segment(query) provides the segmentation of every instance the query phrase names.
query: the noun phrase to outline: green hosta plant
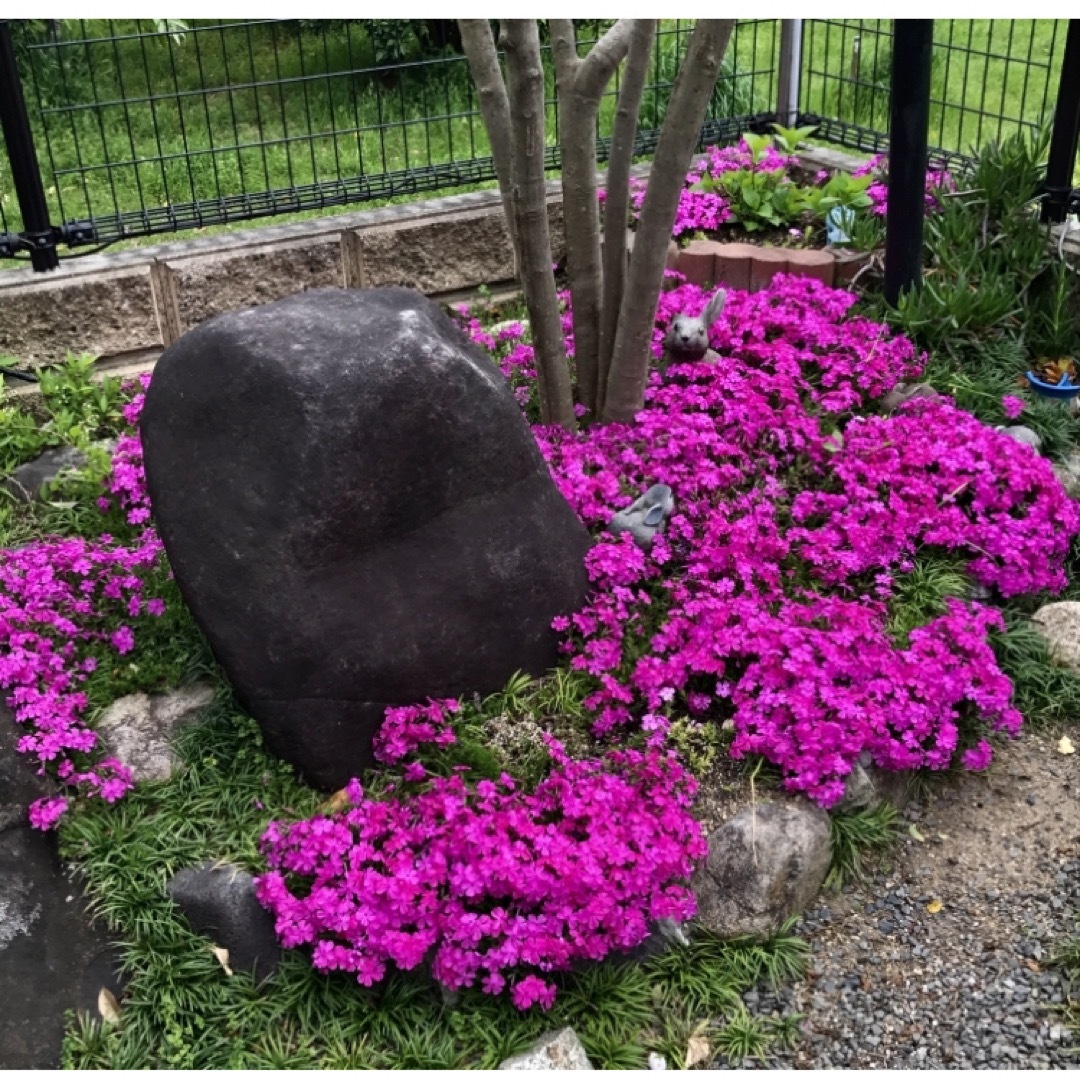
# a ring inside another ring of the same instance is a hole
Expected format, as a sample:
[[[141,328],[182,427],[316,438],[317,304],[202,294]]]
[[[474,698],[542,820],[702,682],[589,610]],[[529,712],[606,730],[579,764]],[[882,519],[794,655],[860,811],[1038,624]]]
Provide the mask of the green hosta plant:
[[[818,187],[809,187],[802,189],[806,207],[816,216],[824,218],[833,207],[849,208],[856,211],[869,209],[872,205],[873,201],[867,191],[873,179],[871,175],[854,176],[840,171],[834,175],[824,184]]]
[[[772,139],[778,149],[788,154],[794,153],[799,143],[803,141],[817,130],[817,125],[789,128],[773,122],[772,126],[774,133]]]
[[[781,171],[756,171],[752,169],[741,169],[723,173],[717,178],[705,177],[702,182],[702,190],[718,190],[729,204],[730,220],[740,223],[749,233],[767,227],[781,227],[796,222],[807,208],[806,190],[793,182]]]

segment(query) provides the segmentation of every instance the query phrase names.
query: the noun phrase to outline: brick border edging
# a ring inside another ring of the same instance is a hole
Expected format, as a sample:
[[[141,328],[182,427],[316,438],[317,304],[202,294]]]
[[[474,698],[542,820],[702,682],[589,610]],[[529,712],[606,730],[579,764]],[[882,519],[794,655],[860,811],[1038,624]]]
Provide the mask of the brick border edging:
[[[845,287],[871,258],[868,253],[841,250],[788,248],[768,245],[758,246],[743,242],[727,242],[711,240],[694,240],[680,250],[674,267],[690,283],[703,288],[723,284],[733,288],[754,292],[766,288],[776,274],[784,272],[816,279],[828,286]]]

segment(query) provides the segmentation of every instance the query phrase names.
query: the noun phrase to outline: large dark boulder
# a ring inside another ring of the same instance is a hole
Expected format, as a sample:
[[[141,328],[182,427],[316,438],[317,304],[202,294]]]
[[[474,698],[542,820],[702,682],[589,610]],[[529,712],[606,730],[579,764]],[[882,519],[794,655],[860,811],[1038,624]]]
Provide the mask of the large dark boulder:
[[[516,669],[540,674],[557,660],[551,619],[579,607],[588,589],[583,563],[589,535],[555,486],[514,398],[490,358],[472,346],[440,308],[410,289],[312,290],[269,305],[223,314],[194,329],[167,349],[157,364],[141,418],[147,477],[156,522],[180,589],[242,700],[263,727],[268,745],[317,785],[336,789],[371,762],[371,741],[387,705],[500,688]]]

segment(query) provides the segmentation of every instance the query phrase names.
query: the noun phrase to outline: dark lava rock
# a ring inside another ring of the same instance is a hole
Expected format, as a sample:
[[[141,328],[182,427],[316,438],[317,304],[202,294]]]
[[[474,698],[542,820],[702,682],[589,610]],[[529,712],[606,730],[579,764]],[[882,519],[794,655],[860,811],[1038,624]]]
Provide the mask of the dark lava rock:
[[[155,518],[180,589],[242,700],[261,724],[269,746],[320,787],[339,788],[372,761],[371,741],[387,706],[501,688],[516,669],[539,675],[556,662],[556,639],[550,620],[580,607],[589,587],[583,565],[589,534],[558,491],[508,387],[489,357],[473,347],[440,308],[410,289],[311,290],[265,306],[223,314],[194,329],[167,349],[157,364],[141,419],[146,469]]]
[[[15,750],[20,731],[9,711],[0,704],[0,1070],[58,1068],[67,1010],[83,1010],[97,1017],[97,998],[103,986],[120,998],[117,950],[86,912],[81,888],[69,878],[57,853],[55,836],[32,829],[26,816],[29,803],[54,791]]]
[[[228,950],[230,967],[234,970],[253,973],[257,981],[262,981],[276,971],[281,955],[274,929],[274,918],[259,903],[255,896],[252,876],[238,867],[207,861],[196,867],[181,870],[168,881],[166,891],[196,931],[209,937],[215,945]]]

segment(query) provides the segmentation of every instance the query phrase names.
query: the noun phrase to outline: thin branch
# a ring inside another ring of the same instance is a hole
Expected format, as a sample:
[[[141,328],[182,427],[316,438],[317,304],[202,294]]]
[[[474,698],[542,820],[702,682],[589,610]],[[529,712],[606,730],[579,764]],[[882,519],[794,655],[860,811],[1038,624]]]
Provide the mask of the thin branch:
[[[640,107],[657,27],[657,20],[636,20],[616,107],[607,175],[607,193],[605,201],[600,339],[595,396],[596,414],[602,414],[626,274],[626,234],[629,206],[629,180]]]
[[[644,391],[648,376],[652,330],[662,282],[665,257],[681,193],[725,50],[734,27],[734,20],[698,20],[686,55],[675,82],[657,145],[622,302],[603,414],[604,420],[630,422],[643,405]]]
[[[579,91],[586,95],[599,97],[621,62],[626,57],[635,33],[635,27],[642,20],[620,19],[604,35],[582,61],[578,75]]]
[[[515,269],[520,265],[514,218],[510,198],[510,111],[508,98],[489,21],[485,19],[459,19],[458,23],[463,47],[477,92],[480,111],[489,140],[494,165],[504,206],[504,212],[514,251]]]
[[[545,85],[536,20],[502,20],[500,36],[507,62],[507,87],[510,111],[510,189],[520,257],[520,271],[535,349],[543,420],[572,430],[576,428],[571,381],[565,349],[552,263],[544,166]]]
[[[578,397],[595,414],[596,409],[601,313],[600,223],[596,179],[596,120],[602,93],[630,44],[634,20],[620,20],[585,59],[579,59],[571,20],[551,20],[552,44],[556,62],[562,157],[562,186],[568,272],[573,310],[575,363],[578,379]]]

